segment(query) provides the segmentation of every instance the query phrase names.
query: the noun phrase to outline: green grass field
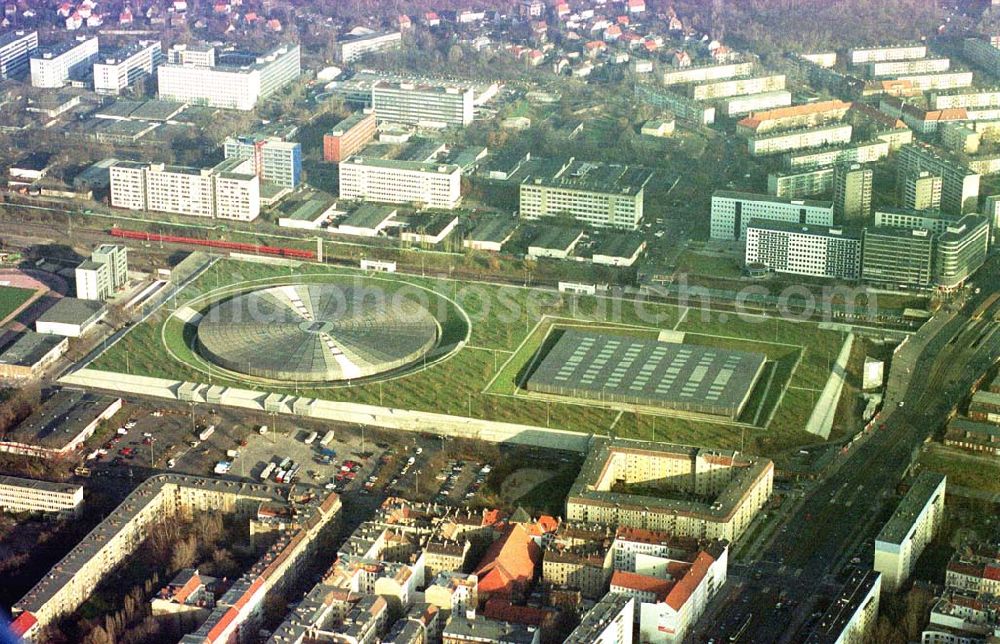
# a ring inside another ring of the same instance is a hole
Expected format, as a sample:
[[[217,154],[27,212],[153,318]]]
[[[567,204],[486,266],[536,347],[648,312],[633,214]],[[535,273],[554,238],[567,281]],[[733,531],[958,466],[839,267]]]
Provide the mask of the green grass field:
[[[975,454],[953,447],[933,443],[926,446],[926,450],[918,458],[919,464],[925,469],[947,475],[948,484],[966,487],[990,493],[1000,493],[1000,466],[994,458],[980,454]]]
[[[764,322],[726,318],[721,313],[684,312],[673,306],[644,303],[642,312],[629,302],[589,296],[575,296],[515,287],[409,276],[393,277],[388,284],[420,286],[457,303],[470,318],[471,328],[455,317],[454,311],[444,314],[444,345],[469,332],[468,344],[441,363],[404,373],[395,378],[347,387],[295,387],[297,394],[321,398],[439,412],[585,432],[731,448],[741,447],[766,454],[817,440],[802,429],[843,341],[843,334],[812,325],[770,319]],[[771,417],[768,427],[740,429],[729,423],[649,416],[568,401],[542,401],[516,395],[516,377],[542,342],[544,321],[555,319],[579,324],[645,328],[644,333],[676,328],[691,334],[691,341],[718,347],[763,351],[774,364],[773,386],[768,391],[761,422]],[[182,291],[176,301],[133,330],[89,366],[95,369],[123,372],[127,364],[129,373],[180,380],[208,382],[204,362],[189,348],[195,330],[169,313],[211,292],[244,282],[261,281],[371,279],[358,272],[307,263],[295,269],[223,260]],[[212,382],[265,390],[282,390],[279,385],[256,385],[213,369]]]
[[[0,286],[0,320],[4,320],[12,313],[33,297],[35,292],[33,289],[5,286]]]

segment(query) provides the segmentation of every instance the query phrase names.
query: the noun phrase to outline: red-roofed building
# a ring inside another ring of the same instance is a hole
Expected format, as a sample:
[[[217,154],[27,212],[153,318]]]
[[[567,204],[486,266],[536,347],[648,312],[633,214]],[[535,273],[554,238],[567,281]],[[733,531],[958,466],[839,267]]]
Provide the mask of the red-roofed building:
[[[634,14],[644,12],[646,8],[645,0],[627,0],[627,6],[628,12]]]
[[[25,611],[20,614],[10,625],[10,632],[14,637],[19,638],[31,639],[34,634],[32,631],[37,624],[37,620],[32,613]]]
[[[408,15],[400,15],[398,18],[398,25],[400,30],[407,30],[412,28],[412,21]]]
[[[436,12],[427,12],[424,14],[423,21],[424,25],[429,27],[440,26],[440,18]]]
[[[498,597],[516,600],[524,595],[535,578],[536,570],[541,560],[541,550],[523,524],[513,524],[501,537],[490,546],[475,572],[479,580],[478,591],[480,601],[485,601],[493,597]]]
[[[637,603],[662,603],[675,583],[673,581],[633,572],[619,570],[613,573],[610,584],[610,591],[626,594],[634,598]]]
[[[541,627],[547,626],[553,622],[558,614],[557,610],[515,605],[508,600],[500,598],[491,598],[484,606],[482,613],[487,618],[530,626]]]

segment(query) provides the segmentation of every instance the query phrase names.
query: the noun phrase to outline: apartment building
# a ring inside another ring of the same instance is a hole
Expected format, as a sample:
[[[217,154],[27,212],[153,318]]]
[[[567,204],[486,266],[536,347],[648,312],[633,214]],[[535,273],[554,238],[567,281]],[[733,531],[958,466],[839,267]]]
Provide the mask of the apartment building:
[[[29,642],[34,641],[45,628],[77,609],[110,574],[127,561],[159,522],[191,517],[198,512],[225,513],[249,519],[252,527],[279,533],[261,558],[242,576],[236,579],[219,601],[206,622],[195,632],[182,638],[182,642],[219,643],[255,636],[260,626],[265,600],[303,572],[303,565],[334,524],[342,506],[336,494],[290,495],[276,486],[161,473],[145,480],[107,517],[100,523],[46,574],[12,609],[15,619],[11,627]],[[277,522],[269,512],[270,508],[284,509],[284,518]]]
[[[967,169],[959,160],[938,152],[932,147],[923,143],[913,143],[900,148],[897,157],[897,192],[902,196],[905,185],[903,181],[906,177],[925,171],[941,177],[941,208],[946,212],[957,214],[973,212],[978,208],[978,202],[980,183],[980,175]]]
[[[454,209],[461,204],[461,169],[458,165],[427,162],[380,159],[353,155],[338,165],[340,198],[400,204],[419,204],[426,207],[444,209]]]
[[[730,118],[762,110],[767,110],[791,105],[792,99],[791,93],[786,90],[774,91],[733,97],[722,101],[722,110],[725,115]]]
[[[575,161],[572,157],[552,175],[527,175],[519,186],[519,205],[521,218],[532,220],[568,214],[580,223],[595,227],[637,230],[643,217],[645,187],[652,178],[652,171],[640,167]]]
[[[921,229],[908,230],[901,228],[877,226],[864,229],[862,249],[862,277],[866,282],[888,286],[925,287],[931,285],[933,261],[933,235],[929,230]]]
[[[875,547],[874,570],[882,574],[882,590],[893,593],[900,589],[908,580],[920,555],[926,546],[935,536],[943,520],[946,482],[946,476],[928,471],[919,474],[893,514],[876,538]]]
[[[899,60],[872,62],[866,65],[866,71],[867,77],[872,79],[889,78],[896,78],[916,75],[937,74],[949,71],[951,62],[949,58],[920,58],[922,59]]]
[[[473,574],[466,574],[449,570],[442,570],[431,582],[424,591],[425,602],[437,607],[444,622],[452,615],[465,615],[467,611],[476,609],[479,605],[478,590],[478,577]]]
[[[740,240],[745,238],[748,225],[752,219],[789,222],[804,225],[834,226],[833,202],[778,198],[767,195],[717,190],[712,197],[710,220],[710,235],[712,239]]]
[[[83,77],[90,69],[92,63],[97,59],[99,51],[99,41],[97,36],[90,37],[80,36],[75,39],[55,46],[38,48],[30,58],[31,82],[34,88],[61,88],[72,78]]]
[[[920,74],[899,76],[896,80],[909,83],[912,88],[918,91],[923,92],[971,87],[973,83],[973,72],[948,72],[933,74]]]
[[[690,98],[699,101],[717,100],[740,95],[749,95],[775,91],[784,90],[786,78],[783,74],[731,79],[704,83],[687,86],[687,92]]]
[[[911,230],[916,229],[925,229],[934,234],[943,233],[949,225],[961,218],[960,216],[952,215],[933,210],[920,211],[900,208],[880,208],[875,211],[873,224],[877,227],[891,227]]]
[[[168,53],[168,62],[157,69],[159,99],[169,100],[221,108],[247,111],[253,110],[259,100],[266,98],[297,78],[301,74],[300,49],[299,45],[282,45],[264,54],[259,55],[231,50],[218,51],[211,47],[187,47],[176,44]]]
[[[963,43],[963,53],[964,57],[977,67],[982,69],[993,76],[1000,76],[1000,48],[998,48],[990,41],[979,38],[968,38]]]
[[[38,48],[38,36],[37,31],[10,31],[0,35],[0,80],[7,79],[23,79],[30,73],[30,58]]]
[[[976,154],[979,150],[982,138],[982,133],[977,131],[974,124],[956,122],[942,123],[938,129],[942,144],[947,149],[953,152],[969,155]]]
[[[942,185],[942,178],[927,171],[912,173],[902,178],[902,189],[903,193],[902,208],[913,211],[922,211],[926,210],[939,211],[941,207]]]
[[[170,166],[160,163],[148,164],[122,161],[111,166],[111,206],[120,208],[170,213],[210,218],[214,217],[244,221],[253,221],[260,214],[260,180],[252,168],[252,161],[248,159],[227,159],[214,168],[196,168],[180,166]]]
[[[825,193],[833,193],[834,185],[836,166],[827,166],[817,168],[804,170],[781,170],[769,173],[768,178],[768,194],[776,197],[788,199],[801,199]]]
[[[264,182],[291,190],[297,188],[301,181],[302,171],[302,152],[300,143],[285,140],[281,137],[271,136],[252,135],[240,137],[227,137],[224,143],[224,154],[226,159],[251,160],[251,170]]]
[[[662,85],[667,86],[690,83],[728,79],[752,75],[754,68],[754,63],[750,61],[722,64],[694,66],[678,69],[670,69],[664,72],[662,79]]]
[[[933,92],[929,98],[930,109],[940,110],[944,109],[963,108],[970,110],[1000,109],[1000,89],[959,90]],[[1000,49],[997,54],[1000,55]]]
[[[710,125],[715,122],[716,110],[714,106],[693,100],[681,94],[657,87],[640,83],[636,83],[634,87],[636,98],[641,101],[663,110],[669,111],[674,114],[676,118],[700,125]]]
[[[75,515],[80,511],[84,497],[82,486],[9,476],[0,476],[0,511],[11,513],[30,512],[50,513],[60,515]]]
[[[883,577],[878,571],[856,569],[805,641],[805,644],[854,644],[866,641],[872,635],[878,615],[879,603]]]
[[[860,278],[861,250],[861,239],[846,232],[841,228],[832,228],[820,226],[806,226],[794,223],[753,220],[747,228],[744,261],[746,265],[762,265],[772,272],[851,280]]]
[[[633,641],[634,619],[636,604],[634,598],[622,593],[608,592],[584,615],[579,624],[564,641],[564,644],[625,644]]]
[[[128,271],[127,250],[125,246],[108,244],[103,244],[92,252],[91,258],[78,265],[75,270],[76,297],[80,299],[105,301],[113,297],[117,291],[125,286],[128,280]]]
[[[396,49],[401,46],[402,38],[401,32],[373,33],[346,37],[338,40],[336,46],[336,58],[340,63],[348,64],[365,55],[371,53]]]
[[[877,62],[903,60],[924,59],[928,53],[925,45],[917,44],[902,44],[882,47],[856,48],[849,50],[847,58],[850,65],[854,66]]]
[[[694,447],[618,439],[595,439],[593,446],[567,498],[566,516],[568,521],[635,527],[661,531],[676,536],[692,536],[732,541],[738,538],[770,496],[773,482],[773,463],[769,460],[729,451],[708,450]],[[618,480],[629,482],[675,480],[681,489],[677,499],[614,493],[610,487]],[[715,501],[694,501],[691,492],[702,499],[712,497]]]
[[[339,163],[348,157],[360,152],[368,142],[373,139],[377,131],[377,124],[374,112],[357,112],[338,123],[330,132],[325,134],[323,142],[324,160],[328,162]]]
[[[946,575],[945,582],[948,587],[974,593],[983,593],[995,596],[1000,596],[1000,548],[996,544],[986,543],[971,543],[958,548],[952,556],[946,568]]]
[[[840,146],[833,146],[814,151],[794,152],[787,154],[784,159],[784,163],[787,168],[800,170],[835,165],[858,163],[871,163],[888,157],[891,146],[890,142],[883,140],[875,140]]]
[[[738,122],[736,128],[738,134],[747,135],[762,134],[776,130],[811,128],[841,121],[852,107],[853,103],[837,100],[829,100],[756,112]]]
[[[929,620],[921,635],[921,644],[967,644],[992,641],[1000,636],[1000,598],[986,594],[977,594],[948,588],[935,602],[930,611]]]
[[[864,223],[871,215],[872,201],[873,171],[871,167],[858,164],[844,164],[836,168],[833,187],[834,197],[834,215],[840,222]]]
[[[93,66],[94,87],[96,94],[117,95],[141,78],[152,76],[163,60],[162,44],[158,41],[141,40],[131,45],[112,52],[101,53]]]
[[[751,156],[763,156],[826,146],[850,143],[853,131],[853,127],[849,124],[833,125],[787,131],[774,131],[753,135],[748,138],[748,151]]]
[[[378,121],[410,125],[418,125],[431,127],[466,126],[472,123],[474,116],[474,92],[472,87],[423,84],[403,82],[378,81],[371,87],[371,102]]]

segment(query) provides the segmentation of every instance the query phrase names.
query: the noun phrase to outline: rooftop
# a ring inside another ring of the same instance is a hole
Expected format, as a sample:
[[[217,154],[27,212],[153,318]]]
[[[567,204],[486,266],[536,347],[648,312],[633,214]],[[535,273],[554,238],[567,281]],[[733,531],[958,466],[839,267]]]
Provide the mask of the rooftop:
[[[117,397],[101,396],[76,390],[61,389],[43,402],[34,413],[5,434],[3,441],[14,442],[58,449],[66,445],[118,401]],[[52,338],[61,339],[56,336],[43,336]]]
[[[0,486],[9,486],[21,488],[26,488],[54,493],[65,494],[76,494],[83,486],[33,479],[23,478],[11,476],[0,475]]]
[[[462,170],[458,165],[441,163],[398,160],[354,155],[343,161],[341,165],[358,165],[414,172],[418,172],[442,174],[453,174]]]
[[[882,574],[871,570],[856,570],[845,585],[840,594],[830,606],[806,641],[807,644],[834,644],[840,641],[844,630],[870,596],[874,587],[879,583]]]
[[[648,169],[634,166],[606,164],[580,161],[570,158],[557,173],[551,176],[539,175],[529,175],[524,178],[523,184],[531,184],[554,188],[559,188],[601,193],[611,193],[632,196],[638,195],[652,178],[654,172]]]
[[[45,357],[60,344],[65,341],[64,337],[45,334],[39,334],[32,331],[25,331],[11,344],[5,347],[0,355],[0,365],[9,365],[25,367],[32,367]]]
[[[609,592],[590,610],[584,615],[580,623],[564,641],[564,644],[591,644],[597,640],[597,636],[634,600],[626,594]],[[635,607],[633,602],[633,612]]]
[[[470,240],[484,242],[492,242],[501,243],[508,239],[517,226],[517,220],[512,218],[504,217],[493,217],[482,221],[466,236]]]
[[[396,207],[366,203],[348,215],[339,225],[359,228],[372,229],[377,228],[387,220],[393,217],[397,211]]]
[[[479,616],[471,620],[463,616],[452,616],[443,630],[444,639],[456,639],[462,641],[468,641],[474,639],[478,641],[491,641],[503,644],[530,644],[534,641],[535,629],[531,627],[494,620]]]
[[[787,232],[841,239],[860,239],[855,234],[845,230],[841,227],[831,227],[815,225],[808,225],[791,222],[778,221],[774,220],[751,219],[747,229],[755,228],[760,229]]]
[[[39,47],[31,56],[32,59],[50,59],[60,56],[81,45],[97,39],[96,35],[88,38],[74,39],[66,41],[53,45]]]
[[[834,206],[831,201],[822,201],[803,199],[793,199],[785,198],[764,194],[725,190],[715,190],[712,195],[713,199],[718,198],[735,200],[740,201],[752,201],[783,204],[788,205],[800,205],[804,207],[830,209]]]
[[[605,256],[630,258],[634,255],[642,248],[645,243],[644,237],[638,233],[631,234],[608,234],[599,242],[594,250],[594,255],[601,255]]]
[[[579,228],[570,228],[551,226],[544,226],[532,240],[528,246],[532,247],[546,249],[567,250],[573,246],[583,235],[583,230]]]
[[[90,321],[104,311],[105,306],[102,302],[94,300],[87,300],[69,297],[62,297],[54,305],[40,315],[37,321],[47,323],[78,324],[83,325]]]
[[[351,129],[357,126],[358,124],[367,119],[374,118],[374,113],[355,112],[335,125],[332,129],[329,134],[336,136],[341,136]]]
[[[908,491],[900,502],[895,511],[877,537],[876,542],[900,545],[915,528],[915,524],[925,511],[933,502],[939,492],[943,494],[945,485],[945,476],[936,472],[923,471],[917,477]]]

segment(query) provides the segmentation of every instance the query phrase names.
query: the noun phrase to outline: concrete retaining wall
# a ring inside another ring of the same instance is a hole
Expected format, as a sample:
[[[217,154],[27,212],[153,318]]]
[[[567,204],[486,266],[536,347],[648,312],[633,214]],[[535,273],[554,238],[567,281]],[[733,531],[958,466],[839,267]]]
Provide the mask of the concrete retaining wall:
[[[61,378],[63,384],[114,391],[118,393],[244,408],[263,412],[302,416],[339,422],[360,424],[407,431],[422,432],[488,441],[518,444],[544,448],[586,452],[589,441],[589,434],[525,425],[460,417],[452,415],[308,398],[291,394],[272,393],[201,383],[191,383],[90,369],[83,369]]]

